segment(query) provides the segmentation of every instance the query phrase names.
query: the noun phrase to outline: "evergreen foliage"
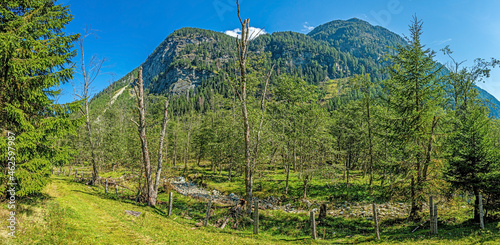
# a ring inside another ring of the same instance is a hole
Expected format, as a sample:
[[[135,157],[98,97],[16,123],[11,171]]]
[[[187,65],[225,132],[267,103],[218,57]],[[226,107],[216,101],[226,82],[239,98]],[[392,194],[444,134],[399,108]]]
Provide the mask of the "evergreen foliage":
[[[72,43],[79,35],[67,35],[64,31],[65,26],[72,20],[68,6],[57,4],[51,0],[8,0],[1,4],[0,12],[0,127],[4,136],[9,132],[15,133],[15,158],[16,168],[14,176],[18,184],[16,188],[16,195],[21,197],[29,195],[39,194],[48,182],[52,166],[64,165],[69,162],[73,153],[66,144],[59,144],[67,134],[74,134],[82,121],[70,118],[70,113],[78,109],[78,102],[62,105],[55,105],[54,101],[60,93],[56,87],[72,78],[73,70],[70,59],[75,56]],[[7,164],[7,152],[3,150],[7,148],[7,138],[2,137],[0,143],[2,153],[0,158],[3,165]],[[5,195],[7,167],[3,167],[1,177],[1,192]]]

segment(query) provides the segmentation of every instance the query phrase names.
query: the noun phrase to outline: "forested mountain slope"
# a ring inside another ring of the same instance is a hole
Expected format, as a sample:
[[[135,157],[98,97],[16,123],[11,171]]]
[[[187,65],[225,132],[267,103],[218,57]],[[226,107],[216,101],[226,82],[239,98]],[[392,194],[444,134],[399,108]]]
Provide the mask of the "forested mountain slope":
[[[252,54],[258,54],[267,53],[267,62],[276,66],[278,74],[286,73],[301,76],[307,83],[318,85],[330,82],[334,79],[346,78],[358,74],[370,73],[373,79],[385,79],[383,56],[393,52],[392,47],[405,44],[404,38],[380,26],[374,26],[367,22],[355,18],[347,20],[337,20],[318,26],[306,35],[294,32],[278,32],[262,35],[251,41],[249,49]],[[143,64],[145,85],[151,93],[160,94],[178,94],[202,89],[209,86],[216,89],[218,93],[223,93],[228,88],[224,84],[225,74],[231,74],[235,73],[234,64],[236,45],[235,38],[229,36],[219,32],[194,28],[182,28],[169,35],[150,55]],[[480,92],[480,97],[490,101],[491,116],[499,117],[500,113],[500,102],[485,90],[478,88]],[[117,89],[129,83],[131,79],[129,74],[110,87]]]

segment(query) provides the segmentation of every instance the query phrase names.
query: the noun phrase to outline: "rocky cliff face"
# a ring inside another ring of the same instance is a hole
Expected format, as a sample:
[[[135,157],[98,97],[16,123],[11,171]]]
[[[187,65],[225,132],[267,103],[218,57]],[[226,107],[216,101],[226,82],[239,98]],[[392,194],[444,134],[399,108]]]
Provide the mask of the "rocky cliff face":
[[[190,46],[198,46],[203,43],[213,43],[217,41],[213,38],[200,35],[189,35],[185,36],[172,34],[163,41],[142,65],[143,69],[143,77],[145,82],[145,86],[153,93],[170,93],[179,94],[193,89],[200,84],[203,79],[208,79],[213,73],[203,69],[197,69],[191,65],[198,54],[189,52],[185,52],[186,48]],[[175,61],[184,61],[179,63]]]

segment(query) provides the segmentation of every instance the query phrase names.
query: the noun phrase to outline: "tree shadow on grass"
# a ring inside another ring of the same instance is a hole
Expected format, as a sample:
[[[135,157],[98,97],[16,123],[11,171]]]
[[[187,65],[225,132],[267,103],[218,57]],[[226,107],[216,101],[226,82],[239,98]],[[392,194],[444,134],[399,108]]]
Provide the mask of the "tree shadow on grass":
[[[381,226],[382,233],[381,235],[385,240],[395,242],[425,241],[430,239],[435,240],[440,240],[452,244],[469,237],[473,239],[478,237],[478,241],[471,241],[471,243],[481,243],[495,240],[498,236],[498,228],[495,227],[495,223],[490,223],[486,225],[484,230],[480,230],[479,225],[471,221],[466,221],[461,223],[451,224],[440,220],[438,223],[438,235],[431,235],[429,231],[429,223],[427,222],[414,232],[412,232],[417,226],[419,224],[411,223],[402,225],[389,230],[384,231],[385,225]]]
[[[49,195],[44,193],[43,194],[39,194],[21,198],[15,200],[17,208],[16,213],[21,214],[26,214],[27,216],[31,216],[34,212],[34,207],[40,206],[45,203],[53,199],[54,198]]]

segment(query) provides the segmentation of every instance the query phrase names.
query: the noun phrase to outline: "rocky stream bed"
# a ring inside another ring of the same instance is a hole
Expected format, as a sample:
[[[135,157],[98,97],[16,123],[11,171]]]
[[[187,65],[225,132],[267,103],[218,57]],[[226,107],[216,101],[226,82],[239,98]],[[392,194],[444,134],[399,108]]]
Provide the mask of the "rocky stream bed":
[[[216,190],[210,191],[196,185],[195,183],[188,181],[183,177],[169,178],[168,180],[173,189],[182,195],[207,200],[210,198],[215,202],[227,205],[234,205],[238,203],[242,197],[232,193],[225,195]],[[367,220],[373,219],[372,203],[365,203],[347,202],[330,204],[327,211],[328,215],[345,217],[348,218],[357,218],[359,217],[369,219]],[[270,195],[269,197],[261,199],[254,197],[254,201],[258,199],[260,209],[282,210],[289,213],[305,213],[312,209],[316,208],[319,209],[319,204],[313,203],[306,199],[301,200],[303,207],[307,207],[307,209],[296,207],[291,204],[279,205],[280,199]],[[377,205],[379,218],[403,218],[409,213],[409,205],[404,203],[396,203],[389,202]]]

